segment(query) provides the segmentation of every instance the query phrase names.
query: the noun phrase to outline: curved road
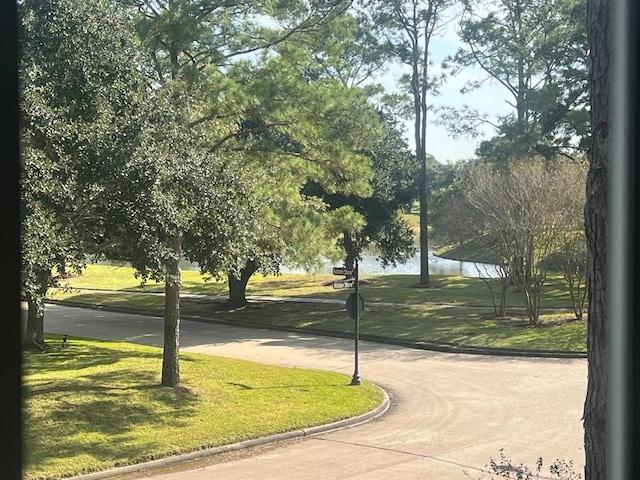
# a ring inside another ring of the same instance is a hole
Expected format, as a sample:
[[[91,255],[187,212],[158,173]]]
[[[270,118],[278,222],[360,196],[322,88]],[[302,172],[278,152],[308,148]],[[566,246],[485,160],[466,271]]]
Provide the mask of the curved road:
[[[539,478],[550,478],[548,465],[557,459],[572,461],[576,472],[584,472],[582,411],[586,388],[586,360],[505,357],[440,353],[365,342],[359,343],[359,372],[362,378],[378,384],[390,394],[391,406],[386,414],[365,424],[259,448],[244,453],[224,454],[208,460],[146,473],[137,477],[161,480],[238,480],[254,478],[285,480],[317,479],[444,480],[489,478],[481,472],[491,458],[498,459],[501,448],[514,465],[524,464],[533,469],[537,458],[542,457],[545,465]],[[330,370],[352,375],[354,367],[354,341],[267,330],[240,328],[182,319],[180,349],[274,364]],[[161,318],[47,304],[45,326],[46,332],[163,346],[163,322]]]

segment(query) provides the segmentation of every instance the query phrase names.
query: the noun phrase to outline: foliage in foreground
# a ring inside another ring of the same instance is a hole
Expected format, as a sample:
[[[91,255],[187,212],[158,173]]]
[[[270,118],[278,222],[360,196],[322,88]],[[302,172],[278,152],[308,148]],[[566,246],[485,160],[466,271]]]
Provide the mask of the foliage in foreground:
[[[540,456],[537,461],[534,469],[522,464],[518,465],[514,465],[511,460],[505,456],[504,449],[500,449],[498,460],[491,458],[488,465],[484,467],[488,470],[483,470],[479,480],[487,479],[486,474],[490,480],[494,480],[498,478],[510,480],[539,480],[543,467],[543,460]],[[557,459],[549,467],[550,478],[561,480],[579,480],[583,477],[574,471],[573,462]],[[467,470],[463,473],[468,477],[471,477]]]

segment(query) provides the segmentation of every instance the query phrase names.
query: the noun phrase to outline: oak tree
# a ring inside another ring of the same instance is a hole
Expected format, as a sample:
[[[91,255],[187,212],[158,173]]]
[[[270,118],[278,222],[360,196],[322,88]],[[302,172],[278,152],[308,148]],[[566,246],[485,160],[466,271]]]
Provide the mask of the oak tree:
[[[58,285],[60,276],[81,270],[89,254],[102,248],[100,237],[101,224],[95,213],[100,189],[95,186],[96,175],[107,175],[108,164],[120,162],[133,153],[141,129],[139,120],[132,112],[141,106],[145,84],[135,66],[136,52],[135,33],[128,22],[107,0],[27,0],[18,3],[20,52],[19,66],[21,162],[20,166],[21,288],[29,306],[25,346],[44,345],[44,298],[49,288]]]

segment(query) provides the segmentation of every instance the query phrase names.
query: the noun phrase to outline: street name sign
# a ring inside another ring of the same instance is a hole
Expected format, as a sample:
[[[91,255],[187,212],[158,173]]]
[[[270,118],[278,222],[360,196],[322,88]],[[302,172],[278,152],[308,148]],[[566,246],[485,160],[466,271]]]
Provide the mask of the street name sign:
[[[334,281],[332,285],[334,289],[346,289],[353,288],[355,285],[355,279],[348,279],[346,280],[338,281]]]
[[[354,273],[352,269],[348,269],[345,267],[333,267],[333,274],[335,275],[339,275],[350,276]]]

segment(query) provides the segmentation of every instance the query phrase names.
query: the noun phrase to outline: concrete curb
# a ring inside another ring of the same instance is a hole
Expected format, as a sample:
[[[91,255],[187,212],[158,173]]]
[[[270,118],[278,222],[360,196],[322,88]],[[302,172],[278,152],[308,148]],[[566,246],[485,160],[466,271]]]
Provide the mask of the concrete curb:
[[[257,446],[275,443],[291,439],[313,436],[333,431],[360,425],[379,417],[386,413],[390,406],[390,399],[388,394],[382,387],[378,386],[382,390],[384,397],[382,403],[374,410],[358,416],[322,425],[305,428],[222,446],[163,458],[133,465],[125,466],[103,471],[90,473],[72,477],[68,477],[68,480],[100,480],[130,474],[139,473],[157,468],[167,467],[224,453],[236,451]]]

